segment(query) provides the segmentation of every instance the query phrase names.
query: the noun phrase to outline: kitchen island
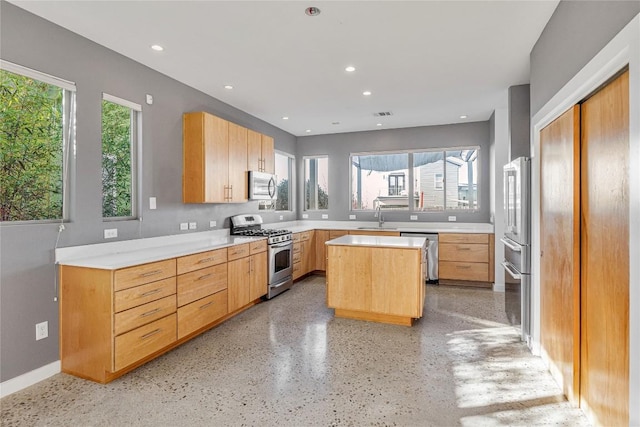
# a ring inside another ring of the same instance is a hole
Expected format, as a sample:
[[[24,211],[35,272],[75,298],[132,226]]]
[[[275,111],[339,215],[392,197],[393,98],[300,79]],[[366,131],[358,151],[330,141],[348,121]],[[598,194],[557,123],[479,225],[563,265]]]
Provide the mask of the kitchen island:
[[[327,254],[327,304],[329,308],[334,308],[336,317],[347,318],[411,326],[415,319],[422,317],[425,295],[426,239],[421,237],[371,236],[363,235],[346,235],[326,242]]]

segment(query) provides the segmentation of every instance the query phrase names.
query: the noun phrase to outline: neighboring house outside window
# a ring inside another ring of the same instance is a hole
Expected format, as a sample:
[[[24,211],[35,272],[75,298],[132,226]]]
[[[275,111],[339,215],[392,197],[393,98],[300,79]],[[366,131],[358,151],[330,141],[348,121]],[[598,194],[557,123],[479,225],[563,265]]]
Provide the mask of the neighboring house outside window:
[[[5,61],[1,61],[0,80],[0,163],[2,170],[0,177],[0,222],[66,220],[67,182],[70,153],[74,143],[75,95],[75,84],[58,78]]]

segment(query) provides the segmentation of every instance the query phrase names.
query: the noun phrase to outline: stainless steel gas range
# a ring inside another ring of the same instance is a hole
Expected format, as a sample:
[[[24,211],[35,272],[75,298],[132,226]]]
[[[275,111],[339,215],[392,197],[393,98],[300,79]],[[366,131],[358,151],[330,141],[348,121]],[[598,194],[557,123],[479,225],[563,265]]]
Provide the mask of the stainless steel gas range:
[[[237,215],[230,218],[232,235],[237,235],[255,237],[267,236],[268,250],[268,292],[265,298],[269,299],[291,288],[293,283],[292,276],[293,253],[292,232],[287,230],[266,229],[262,228],[263,221],[261,216],[256,214],[247,214],[243,215]]]

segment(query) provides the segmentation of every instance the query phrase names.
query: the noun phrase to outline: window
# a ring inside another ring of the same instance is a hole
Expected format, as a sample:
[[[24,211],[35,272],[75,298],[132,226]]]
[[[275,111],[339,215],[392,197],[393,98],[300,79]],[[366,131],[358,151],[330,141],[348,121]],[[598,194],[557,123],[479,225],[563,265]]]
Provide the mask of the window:
[[[324,156],[317,157],[309,157],[304,159],[305,204],[305,210],[328,210],[328,157]]]
[[[374,210],[378,208],[386,210],[438,211],[453,210],[478,210],[477,175],[479,149],[476,147],[471,149],[415,151],[399,153],[351,154],[351,184],[352,210]],[[409,170],[409,163],[414,166]]]
[[[1,60],[0,79],[0,161],[3,170],[0,176],[0,221],[60,220],[65,218],[66,179],[68,163],[65,159],[70,152],[69,148],[74,143],[73,126],[75,98],[75,84]]]
[[[391,153],[389,154],[375,154],[351,155],[352,196],[352,210],[374,210],[379,207],[386,210],[409,210],[409,198],[406,186],[409,169],[409,153]]]
[[[276,211],[293,211],[291,181],[294,159],[292,156],[275,152],[275,171],[277,178],[277,198],[275,207]]]
[[[136,214],[136,175],[137,147],[140,106],[104,93],[102,104],[102,203],[103,217],[109,219],[133,218]]]

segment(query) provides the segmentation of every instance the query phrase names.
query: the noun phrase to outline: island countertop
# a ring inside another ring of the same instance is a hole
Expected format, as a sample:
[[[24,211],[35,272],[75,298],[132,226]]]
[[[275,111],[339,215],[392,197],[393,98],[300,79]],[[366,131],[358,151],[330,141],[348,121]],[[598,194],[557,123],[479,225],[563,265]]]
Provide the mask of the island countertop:
[[[326,245],[375,247],[399,248],[406,249],[419,249],[425,247],[426,238],[422,237],[413,237],[381,236],[357,235],[345,235],[335,239],[327,241]]]

